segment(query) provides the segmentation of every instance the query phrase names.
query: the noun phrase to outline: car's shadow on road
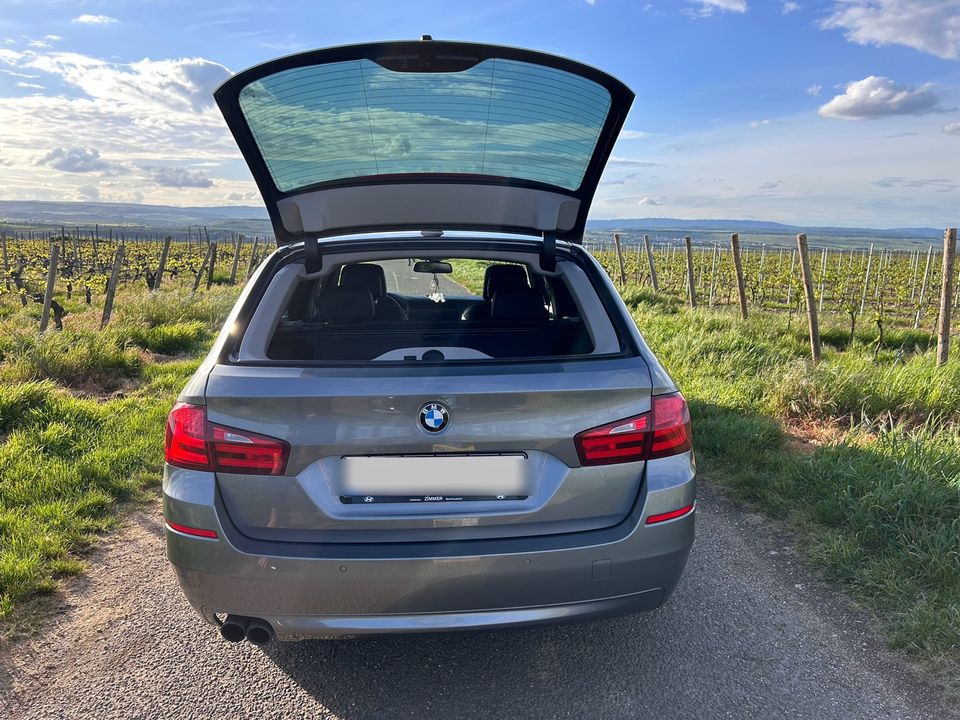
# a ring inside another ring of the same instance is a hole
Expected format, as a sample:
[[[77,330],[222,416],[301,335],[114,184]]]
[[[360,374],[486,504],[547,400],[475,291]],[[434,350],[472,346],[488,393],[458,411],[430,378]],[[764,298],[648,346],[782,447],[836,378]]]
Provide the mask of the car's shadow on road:
[[[669,629],[679,621],[670,605],[655,612],[565,626],[467,633],[396,636],[284,644],[274,643],[266,649],[269,657],[315,699],[339,717],[353,719],[391,717],[552,717],[569,716],[618,717],[641,710],[652,713],[671,702],[668,696],[683,684],[678,677],[668,689],[653,677],[675,674],[670,667],[675,639]],[[651,658],[662,667],[649,667]]]

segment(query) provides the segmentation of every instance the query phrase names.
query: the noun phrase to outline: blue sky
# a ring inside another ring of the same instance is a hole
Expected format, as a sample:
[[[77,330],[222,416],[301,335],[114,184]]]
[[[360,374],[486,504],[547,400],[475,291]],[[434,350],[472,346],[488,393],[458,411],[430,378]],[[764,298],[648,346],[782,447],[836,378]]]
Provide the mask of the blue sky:
[[[594,204],[593,217],[757,218],[796,223],[881,226],[956,225],[960,209],[960,0],[585,0],[452,2],[435,0],[257,3],[4,0],[0,15],[0,199],[102,200],[192,205],[257,204],[257,192],[209,95],[228,74],[282,54],[331,45],[385,39],[414,39],[421,35],[523,46],[561,54],[600,67],[624,80],[638,95]]]

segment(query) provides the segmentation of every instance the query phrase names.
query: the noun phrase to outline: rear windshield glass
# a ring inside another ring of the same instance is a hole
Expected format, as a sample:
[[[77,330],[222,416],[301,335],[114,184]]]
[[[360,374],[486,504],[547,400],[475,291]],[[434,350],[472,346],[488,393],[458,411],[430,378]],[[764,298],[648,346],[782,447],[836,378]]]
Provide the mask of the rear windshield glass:
[[[465,259],[427,260],[411,258],[345,264],[336,267],[321,280],[301,280],[290,294],[266,348],[267,359],[320,362],[342,362],[478,360],[567,357],[620,351],[612,326],[595,294],[585,276],[572,284],[565,275],[542,276],[525,264]]]
[[[239,94],[240,106],[277,188],[284,193],[319,183],[355,177],[404,173],[463,173],[524,179],[572,190],[578,189],[611,105],[609,91],[594,82],[565,71],[513,60],[489,59],[461,72],[417,73],[390,71],[367,59],[288,69],[249,84]]]

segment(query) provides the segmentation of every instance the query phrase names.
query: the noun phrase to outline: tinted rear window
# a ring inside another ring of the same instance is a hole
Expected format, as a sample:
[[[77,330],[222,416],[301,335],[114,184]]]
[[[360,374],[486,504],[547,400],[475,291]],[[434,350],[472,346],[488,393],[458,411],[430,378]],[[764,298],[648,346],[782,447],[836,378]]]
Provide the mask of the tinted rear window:
[[[393,72],[365,59],[290,69],[251,83],[240,92],[240,106],[277,188],[284,193],[319,183],[357,177],[405,173],[446,173],[497,176],[540,182],[573,191],[579,187],[612,102],[608,90],[586,78],[553,68],[504,59],[488,59],[462,72],[438,73]]]
[[[323,362],[363,362],[425,360],[480,360],[558,358],[590,355],[596,352],[617,352],[619,348],[599,349],[594,340],[599,328],[608,334],[614,332],[608,317],[591,317],[589,324],[582,316],[583,294],[594,290],[581,287],[579,300],[564,276],[549,277],[537,274],[524,264],[450,259],[454,274],[417,273],[413,259],[356,263],[339,266],[321,280],[302,280],[292,293],[266,349],[269,360]]]

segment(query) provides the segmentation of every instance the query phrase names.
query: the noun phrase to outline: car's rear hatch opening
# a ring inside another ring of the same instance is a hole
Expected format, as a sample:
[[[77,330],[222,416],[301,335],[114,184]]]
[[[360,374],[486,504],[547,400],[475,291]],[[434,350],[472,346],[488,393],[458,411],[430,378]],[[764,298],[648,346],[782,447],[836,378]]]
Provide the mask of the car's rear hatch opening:
[[[583,531],[615,525],[629,513],[642,489],[643,460],[600,467],[582,467],[574,438],[583,430],[649,411],[651,379],[646,365],[630,346],[601,298],[606,291],[582,254],[561,253],[554,272],[544,272],[534,251],[489,251],[468,243],[409,257],[364,250],[360,242],[352,252],[326,253],[321,273],[309,274],[296,260],[278,269],[264,290],[230,360],[214,367],[206,382],[208,422],[276,439],[290,448],[282,476],[218,472],[223,506],[241,532],[256,539],[284,541],[379,542],[505,537]],[[450,265],[453,272],[417,272],[416,267],[440,268]],[[455,280],[473,277],[474,293]]]

